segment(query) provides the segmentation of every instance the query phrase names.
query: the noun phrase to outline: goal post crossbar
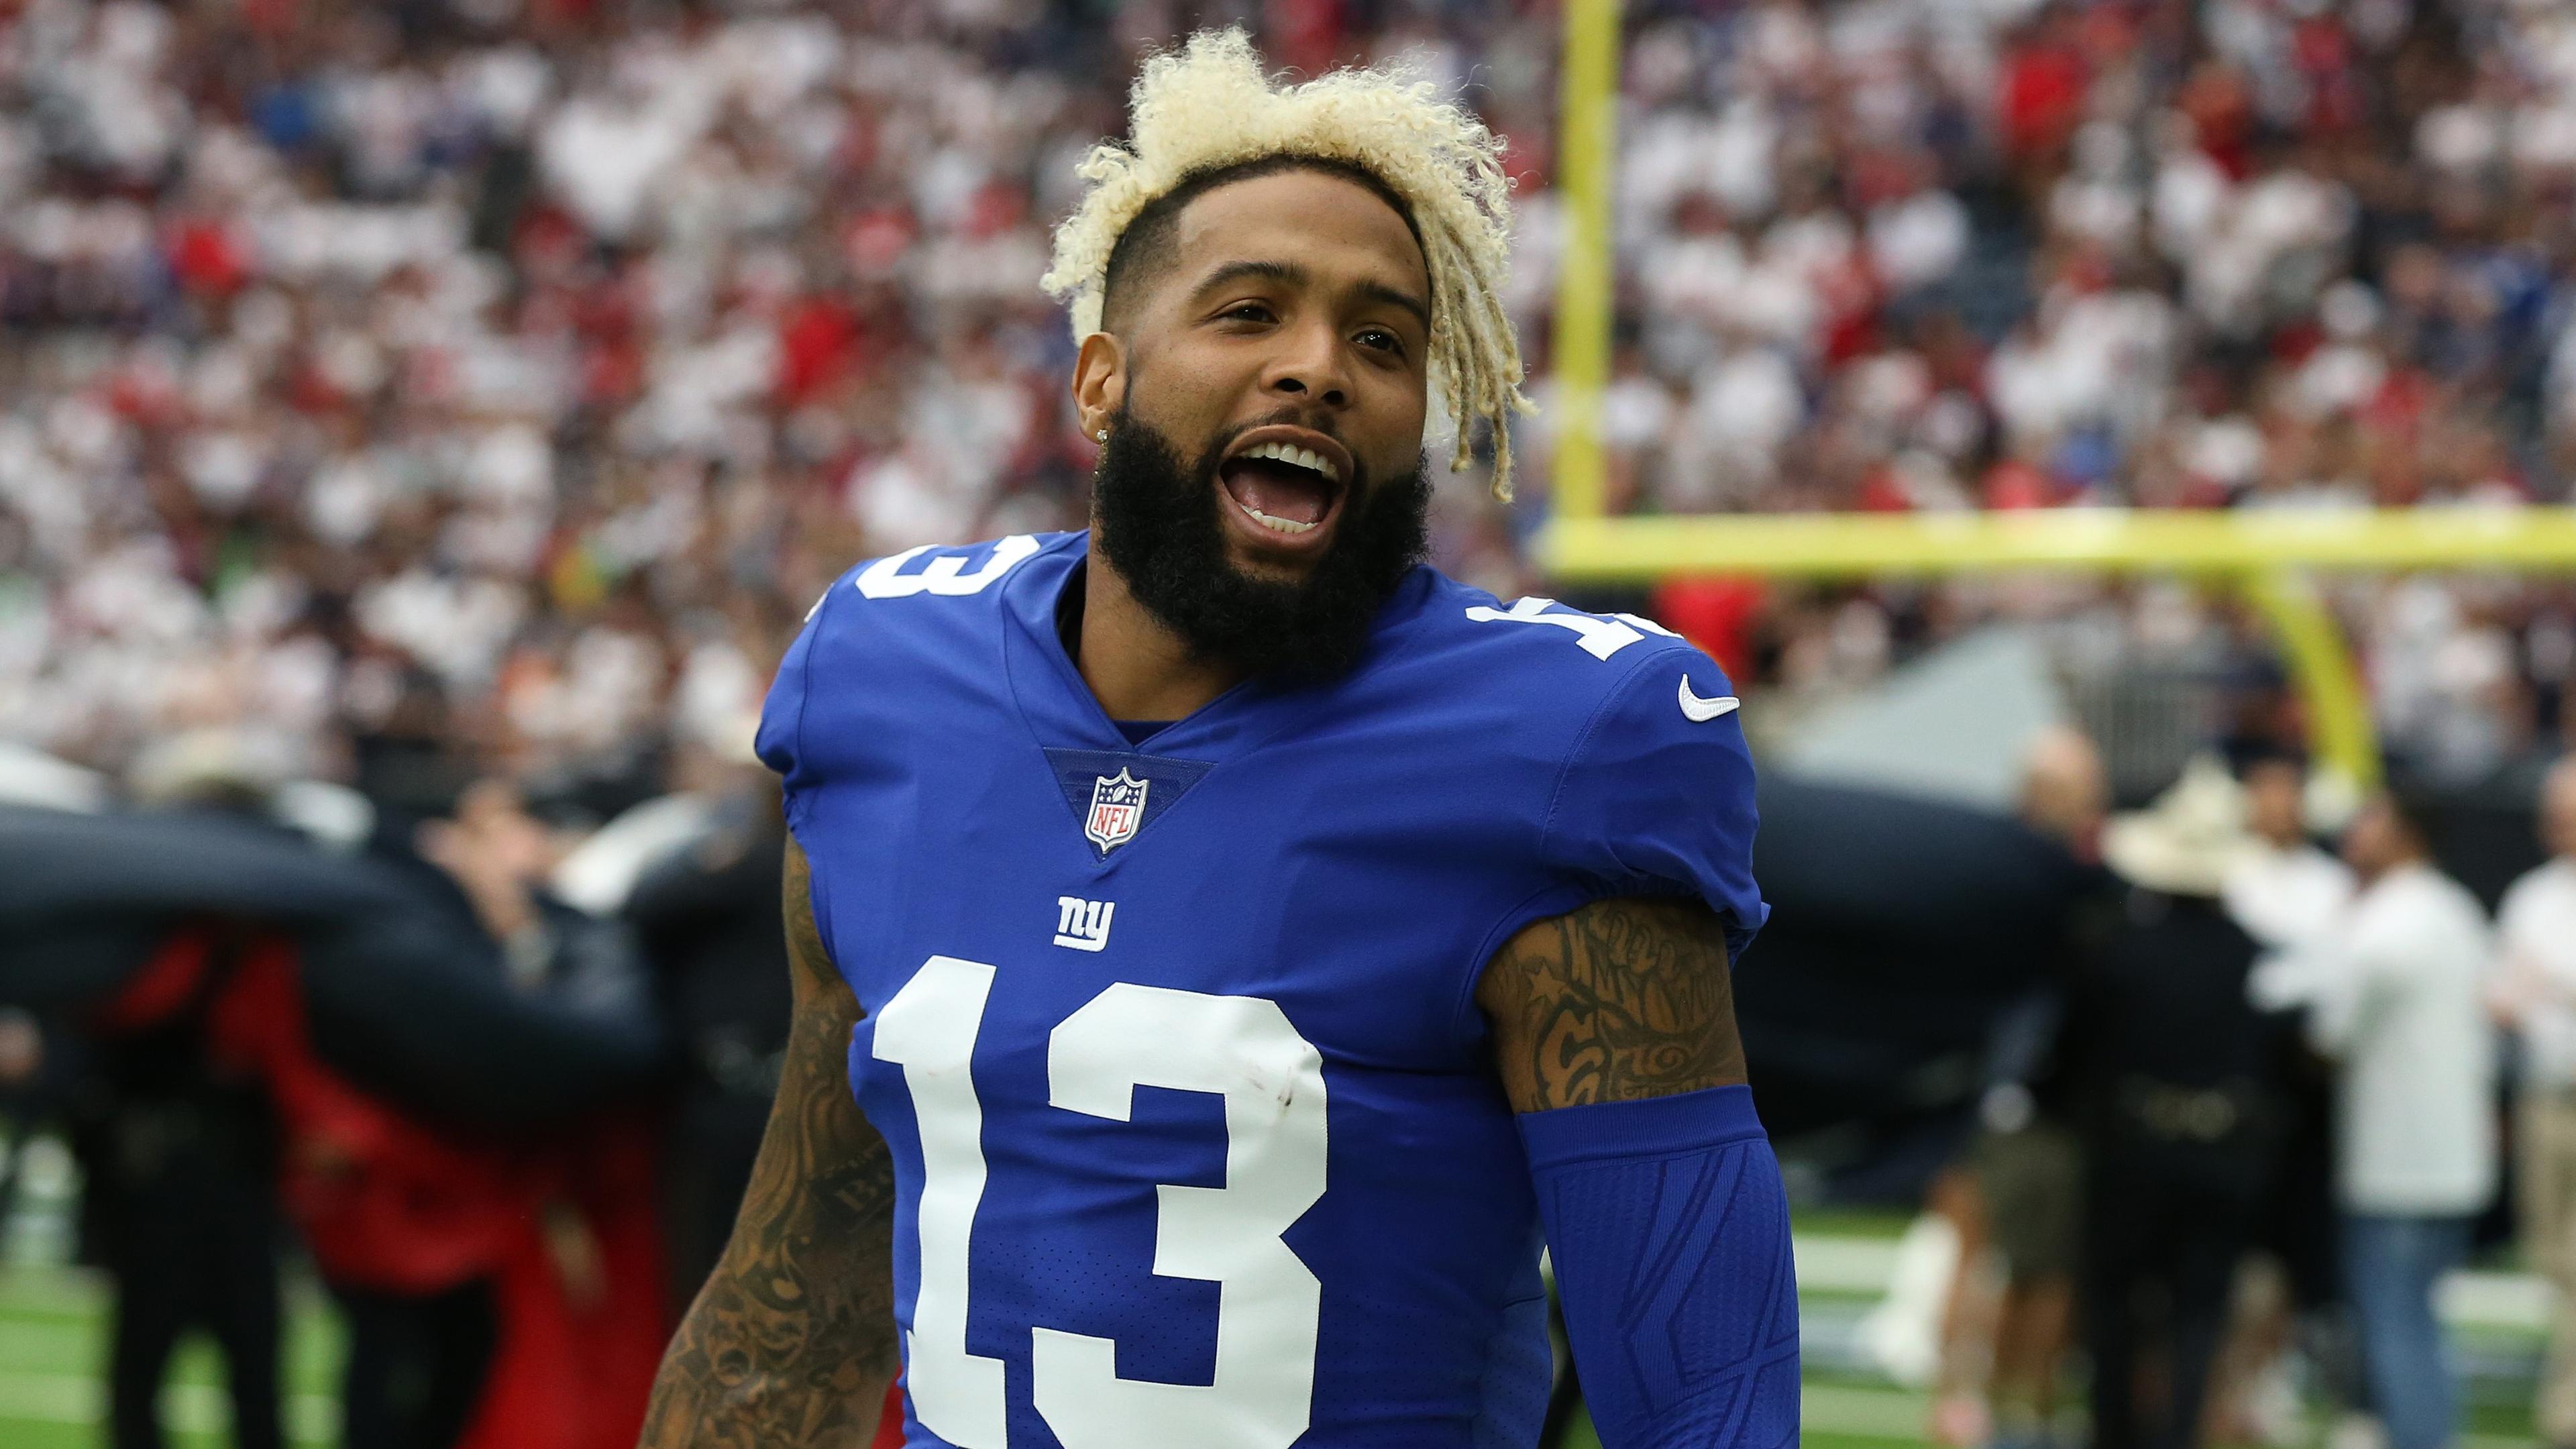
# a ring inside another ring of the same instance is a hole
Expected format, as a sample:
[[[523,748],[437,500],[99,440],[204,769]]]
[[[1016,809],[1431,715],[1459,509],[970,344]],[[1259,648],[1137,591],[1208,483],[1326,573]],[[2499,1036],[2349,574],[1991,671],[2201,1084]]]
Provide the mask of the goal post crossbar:
[[[1643,583],[1675,574],[1744,574],[1849,577],[2058,569],[2094,572],[2225,575],[2284,569],[2327,571],[2514,571],[2576,574],[2576,507],[2185,511],[2090,508],[1921,514],[1736,514],[1617,518],[1558,516],[1538,537],[1538,557],[1555,577],[1588,582]]]
[[[2199,511],[2076,509],[1930,514],[1797,514],[1603,518],[1559,515],[1539,535],[1537,553],[1552,576],[1568,582],[1639,585],[1678,575],[1783,577],[1820,579],[2047,571],[2190,577],[2232,588],[2267,622],[2299,691],[2319,765],[2349,789],[2367,790],[2381,779],[2381,754],[2362,673],[2311,576],[2327,572],[2462,571],[2576,574],[2576,508]]]

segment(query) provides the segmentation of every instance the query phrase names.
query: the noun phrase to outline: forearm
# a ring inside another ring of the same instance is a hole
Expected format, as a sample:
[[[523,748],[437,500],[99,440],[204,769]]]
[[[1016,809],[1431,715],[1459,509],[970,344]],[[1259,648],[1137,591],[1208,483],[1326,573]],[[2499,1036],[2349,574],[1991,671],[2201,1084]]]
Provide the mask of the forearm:
[[[1609,899],[1523,930],[1488,964],[1478,994],[1493,1029],[1498,1077],[1518,1118],[1587,1402],[1606,1449],[1769,1449],[1797,1441],[1798,1313],[1786,1204],[1777,1162],[1753,1108],[1735,1021],[1723,922],[1697,900]]]
[[[862,1449],[872,1440],[885,1395],[899,1367],[881,1242],[876,1256],[813,1251],[823,1240],[810,1221],[758,1224],[745,1221],[679,1327],[654,1387],[640,1449]]]
[[[1786,1200],[1779,1167],[1744,1086],[1524,1115],[1521,1122],[1573,1353],[1590,1413],[1605,1449],[1768,1449],[1796,1442],[1800,1404],[1799,1315]]]
[[[891,1244],[894,1186],[886,1145],[857,1108],[846,1077],[846,1054],[860,1010],[831,966],[811,921],[804,857],[791,848],[788,858],[788,937],[797,1005],[767,1128],[726,1252],[679,1327],[654,1387],[640,1449],[864,1449],[900,1360],[892,1307]]]
[[[784,1079],[755,1174],[725,1253],[676,1333],[655,1386],[642,1449],[855,1449],[868,1443],[899,1361],[891,1302],[891,1172],[882,1140],[859,1118],[836,1074],[825,1080],[791,1069]]]

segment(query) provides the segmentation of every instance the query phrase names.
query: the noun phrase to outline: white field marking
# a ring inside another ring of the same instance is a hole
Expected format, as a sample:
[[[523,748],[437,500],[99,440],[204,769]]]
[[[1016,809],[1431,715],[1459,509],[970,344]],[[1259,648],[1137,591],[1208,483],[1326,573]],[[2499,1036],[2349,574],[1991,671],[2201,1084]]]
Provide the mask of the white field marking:
[[[2446,1321],[2456,1326],[2545,1332],[2551,1321],[2551,1292],[2546,1282],[2535,1275],[2515,1272],[2461,1271],[2444,1276],[2439,1291],[2439,1310]],[[1796,1233],[1792,1243],[1801,1291],[1852,1294],[1884,1294],[1893,1278],[1897,1257],[1897,1239]]]
[[[1809,1384],[1802,1389],[1802,1428],[1807,1432],[1911,1444],[1924,1444],[1930,1400],[1925,1394],[1853,1386]],[[2537,1449],[2537,1440],[2522,1437],[2472,1433],[2459,1435],[2456,1441],[2464,1449]]]
[[[2538,1276],[2526,1273],[2463,1271],[2446,1275],[2438,1288],[2438,1308],[2443,1318],[2454,1325],[2517,1329],[2538,1333],[2547,1332],[2553,1318],[2553,1297],[2549,1285]]]
[[[1823,1292],[1885,1294],[1891,1282],[1897,1265],[1899,1240],[1895,1238],[1793,1234],[1793,1251],[1799,1287],[1804,1292]]]

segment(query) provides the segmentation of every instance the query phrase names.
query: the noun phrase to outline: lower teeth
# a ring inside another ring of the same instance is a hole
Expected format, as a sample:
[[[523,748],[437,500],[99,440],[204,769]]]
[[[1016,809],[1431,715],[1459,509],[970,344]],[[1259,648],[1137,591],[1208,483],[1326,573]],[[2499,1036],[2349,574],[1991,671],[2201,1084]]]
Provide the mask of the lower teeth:
[[[1243,510],[1264,527],[1277,532],[1292,535],[1302,534],[1316,527],[1315,523],[1284,519],[1271,516],[1246,506]]]

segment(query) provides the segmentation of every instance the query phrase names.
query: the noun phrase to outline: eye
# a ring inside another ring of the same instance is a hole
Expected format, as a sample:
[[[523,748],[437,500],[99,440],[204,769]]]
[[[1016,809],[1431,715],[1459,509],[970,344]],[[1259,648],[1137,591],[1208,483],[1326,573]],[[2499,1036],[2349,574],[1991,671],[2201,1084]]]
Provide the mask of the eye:
[[[1404,344],[1401,338],[1387,329],[1374,327],[1362,330],[1354,339],[1360,346],[1398,356],[1404,353]]]
[[[1275,321],[1275,314],[1268,304],[1258,301],[1244,301],[1229,307],[1219,314],[1221,319],[1257,322]]]

